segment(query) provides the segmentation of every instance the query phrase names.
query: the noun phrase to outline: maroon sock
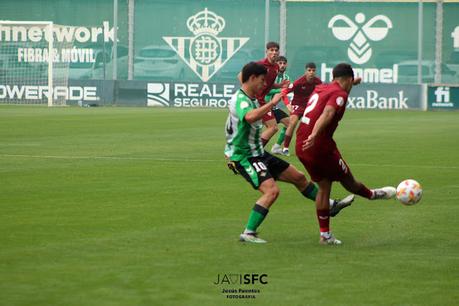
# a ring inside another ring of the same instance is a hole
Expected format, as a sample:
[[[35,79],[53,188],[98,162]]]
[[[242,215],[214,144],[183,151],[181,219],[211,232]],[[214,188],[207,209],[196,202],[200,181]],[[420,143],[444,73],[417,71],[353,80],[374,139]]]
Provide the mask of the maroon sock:
[[[284,145],[285,148],[289,148],[289,147],[291,140],[292,136],[286,135],[285,134]]]
[[[371,190],[369,190],[366,186],[362,184],[360,188],[356,193],[358,195],[359,195],[368,199],[371,199],[373,194]]]
[[[319,224],[320,230],[320,232],[329,232],[329,209],[325,209],[321,210],[318,209],[316,210]]]

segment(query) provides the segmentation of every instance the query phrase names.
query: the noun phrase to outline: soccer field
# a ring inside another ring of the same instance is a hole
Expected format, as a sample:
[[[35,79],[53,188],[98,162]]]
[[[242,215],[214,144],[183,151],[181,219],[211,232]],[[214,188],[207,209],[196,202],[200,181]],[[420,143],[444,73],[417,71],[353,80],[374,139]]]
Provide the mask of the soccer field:
[[[304,198],[290,185],[280,184],[281,194],[261,228],[261,236],[270,242],[264,246],[239,243],[238,238],[258,195],[242,178],[234,175],[227,169],[223,158],[225,110],[194,109],[108,108],[51,108],[32,106],[0,106],[0,305],[56,305],[77,306],[136,305],[457,305],[459,298],[459,244],[458,240],[459,194],[459,112],[390,112],[348,111],[336,133],[336,141],[355,176],[370,187],[394,185],[406,178],[414,178],[422,184],[425,196],[417,206],[407,207],[395,201],[370,201],[359,198],[332,221],[332,230],[344,245],[335,247],[320,246],[314,203]],[[247,298],[228,298],[224,290],[256,290]],[[240,284],[240,277],[257,275],[268,283]],[[331,194],[342,198],[347,193],[337,184]],[[295,156],[289,156],[287,160],[303,170]],[[226,278],[226,282],[214,284],[218,278]]]

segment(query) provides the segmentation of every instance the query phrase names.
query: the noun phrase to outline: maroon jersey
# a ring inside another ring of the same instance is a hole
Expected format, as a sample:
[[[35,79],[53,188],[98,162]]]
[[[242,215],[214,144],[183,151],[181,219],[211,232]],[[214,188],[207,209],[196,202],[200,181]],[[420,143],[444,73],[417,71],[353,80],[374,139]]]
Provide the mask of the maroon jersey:
[[[259,95],[255,96],[259,102],[261,106],[262,105],[266,104],[265,99],[265,97],[269,92],[271,90],[274,83],[277,77],[279,71],[279,67],[277,63],[270,63],[267,57],[264,59],[259,61],[256,63],[264,65],[267,69],[267,73],[265,76],[265,85]]]
[[[348,97],[348,93],[336,82],[317,86],[309,99],[307,106],[301,120],[301,122],[297,132],[297,152],[303,156],[316,157],[330,152],[336,149],[336,144],[333,139],[333,135],[340,121],[344,114]],[[336,114],[330,123],[321,134],[316,137],[314,145],[305,151],[301,151],[302,142],[307,139],[312,132],[314,126],[321,115],[326,105],[329,105],[336,109]]]
[[[302,76],[294,82],[292,87],[288,89],[288,93],[293,92],[294,96],[291,103],[293,105],[297,105],[301,108],[305,108],[309,97],[314,90],[316,85],[322,84],[322,82],[318,77],[314,77],[311,82],[308,82],[306,76]]]

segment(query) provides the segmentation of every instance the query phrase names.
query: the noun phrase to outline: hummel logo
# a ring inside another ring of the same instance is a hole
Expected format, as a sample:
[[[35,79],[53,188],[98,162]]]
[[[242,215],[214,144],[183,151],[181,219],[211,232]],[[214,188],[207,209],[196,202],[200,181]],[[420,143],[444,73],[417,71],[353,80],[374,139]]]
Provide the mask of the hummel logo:
[[[245,168],[245,170],[249,176],[253,175],[255,172],[253,168],[252,167],[249,167]]]
[[[328,22],[328,27],[332,29],[333,35],[338,39],[344,41],[352,40],[348,48],[348,55],[351,61],[357,64],[364,64],[372,57],[372,50],[369,41],[379,41],[385,38],[392,27],[392,22],[387,16],[381,15],[377,15],[365,23],[366,18],[363,13],[358,13],[355,17],[356,24],[347,16],[341,15],[336,15]],[[373,26],[378,22],[384,26]],[[340,23],[341,25],[336,26],[336,23]],[[342,25],[344,21],[345,25]]]

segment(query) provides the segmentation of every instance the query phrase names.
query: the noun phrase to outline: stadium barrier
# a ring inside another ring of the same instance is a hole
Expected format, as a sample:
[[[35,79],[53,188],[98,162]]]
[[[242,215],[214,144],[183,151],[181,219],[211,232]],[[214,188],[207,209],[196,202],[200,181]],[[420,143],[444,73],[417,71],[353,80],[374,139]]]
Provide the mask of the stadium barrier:
[[[58,88],[53,94],[63,97],[67,100],[67,105],[128,106],[141,106],[191,108],[199,107],[214,108],[226,108],[232,95],[239,87],[235,84],[207,83],[152,82],[146,81],[111,81],[89,80],[70,80],[68,87]],[[353,88],[348,103],[348,108],[362,110],[370,109],[379,110],[427,110],[423,85],[399,84],[362,84]],[[41,99],[46,100],[48,93],[37,86],[16,85],[12,86],[0,85],[0,103],[8,103],[9,98],[15,101],[19,99]],[[428,91],[429,95],[429,109],[440,107],[437,102],[448,102],[451,106],[447,109],[457,109],[459,105],[459,87],[429,86]]]
[[[198,107],[211,108],[226,108],[232,95],[238,88],[237,84],[205,83],[143,81],[83,80],[70,80],[68,86],[56,86],[53,93],[54,98],[65,99],[67,105],[92,106],[138,106],[161,107],[194,108]],[[360,84],[352,89],[348,102],[348,109],[363,110],[459,110],[459,86],[451,85],[379,84]],[[20,98],[26,105],[28,100],[34,101],[41,100],[45,103],[49,94],[46,86],[18,84],[12,85],[0,85],[0,104],[13,104]]]

